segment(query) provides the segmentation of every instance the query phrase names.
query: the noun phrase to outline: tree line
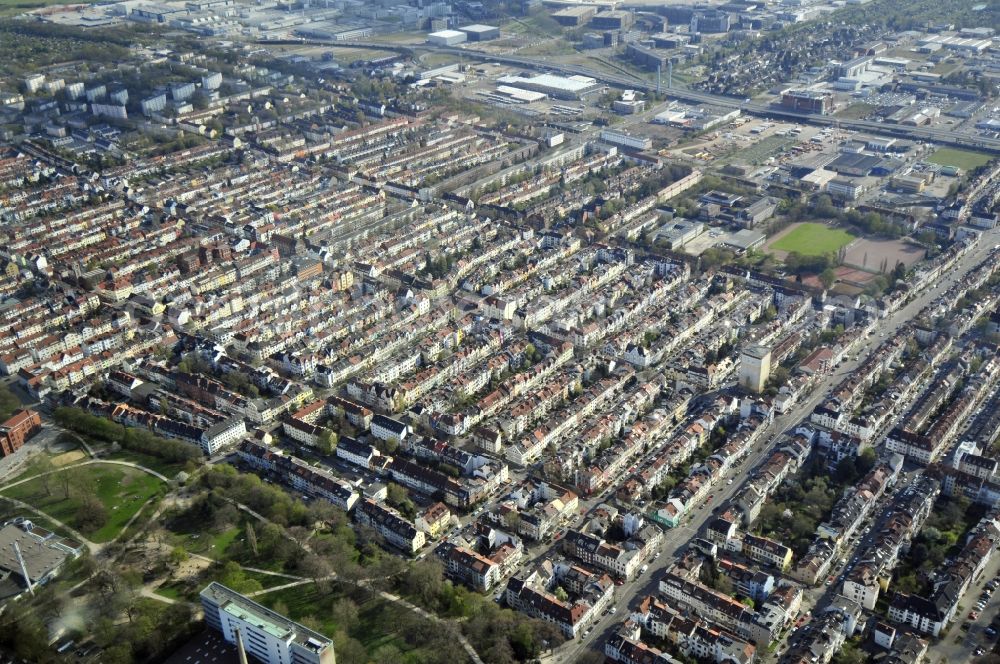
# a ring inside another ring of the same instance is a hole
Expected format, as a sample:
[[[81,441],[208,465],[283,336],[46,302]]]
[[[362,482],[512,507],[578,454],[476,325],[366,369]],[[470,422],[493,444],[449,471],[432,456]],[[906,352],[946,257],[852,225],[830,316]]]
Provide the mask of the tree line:
[[[54,419],[59,426],[102,441],[119,444],[122,448],[172,462],[201,461],[202,453],[199,448],[187,442],[160,437],[145,429],[124,426],[104,418],[96,416],[76,407],[59,407],[54,412]]]

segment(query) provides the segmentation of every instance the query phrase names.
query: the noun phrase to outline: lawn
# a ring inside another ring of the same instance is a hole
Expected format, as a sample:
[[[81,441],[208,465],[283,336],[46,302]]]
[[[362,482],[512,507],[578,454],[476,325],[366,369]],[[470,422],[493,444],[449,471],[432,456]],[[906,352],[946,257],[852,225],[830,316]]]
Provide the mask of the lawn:
[[[952,148],[942,148],[935,151],[927,160],[933,163],[944,166],[953,166],[968,171],[988,163],[992,158],[991,156],[983,153]]]
[[[406,654],[415,648],[408,644],[398,632],[401,614],[409,613],[406,609],[381,599],[369,599],[358,606],[358,623],[349,633],[358,640],[370,654],[383,645],[393,645],[404,655],[403,662],[410,661]],[[330,607],[342,595],[335,590],[329,593],[320,592],[315,583],[268,593],[254,598],[266,606],[273,607],[279,603],[283,604],[292,619],[299,620],[308,616],[318,620],[320,633],[333,637],[339,627],[332,617]]]
[[[195,579],[187,580],[172,580],[165,583],[156,588],[155,593],[166,598],[194,603],[199,603],[199,592],[212,581],[221,581],[221,565],[213,565]],[[244,570],[245,577],[259,582],[262,588],[266,589],[291,582],[293,579]]]
[[[772,249],[788,252],[796,252],[803,255],[814,256],[835,252],[852,241],[854,236],[843,230],[829,227],[819,223],[803,223],[794,227],[782,237],[770,245]]]
[[[169,461],[165,459],[129,450],[121,449],[101,457],[110,459],[125,461],[137,464],[158,472],[168,478],[173,479],[179,472],[184,471],[186,467],[186,463]],[[93,449],[95,442],[89,441]],[[96,447],[103,447],[99,442]]]
[[[125,525],[149,499],[157,495],[163,486],[161,481],[141,471],[123,467],[96,465],[85,465],[68,470],[71,480],[67,497],[60,474],[51,476],[48,488],[40,477],[3,491],[2,494],[25,502],[46,514],[80,530],[92,541],[100,543],[112,541],[120,534]],[[106,509],[107,520],[101,527],[89,531],[81,527],[79,512],[84,498],[88,492],[95,496]]]

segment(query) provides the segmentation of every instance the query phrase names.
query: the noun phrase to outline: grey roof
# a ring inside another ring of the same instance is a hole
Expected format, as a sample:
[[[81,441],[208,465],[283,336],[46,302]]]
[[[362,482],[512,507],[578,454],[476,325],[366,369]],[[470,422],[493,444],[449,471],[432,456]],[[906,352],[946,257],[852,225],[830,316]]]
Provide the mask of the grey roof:
[[[78,549],[80,545],[68,540],[63,540],[47,530],[35,527],[32,531],[26,530],[25,524],[31,524],[27,521],[20,525],[9,523],[0,528],[0,569],[10,572],[22,578],[22,572],[13,547],[15,541],[19,546],[29,575],[34,582],[51,573],[62,565],[73,549]]]

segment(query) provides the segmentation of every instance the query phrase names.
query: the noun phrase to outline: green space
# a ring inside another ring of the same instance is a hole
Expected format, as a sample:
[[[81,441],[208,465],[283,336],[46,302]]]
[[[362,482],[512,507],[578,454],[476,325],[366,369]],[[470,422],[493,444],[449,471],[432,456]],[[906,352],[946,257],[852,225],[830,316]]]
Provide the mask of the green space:
[[[0,422],[4,421],[10,417],[15,410],[21,407],[20,401],[17,397],[6,385],[0,384]]]
[[[940,148],[933,153],[928,159],[929,162],[944,166],[952,166],[966,170],[972,170],[988,163],[992,159],[989,155],[973,151],[951,148]]]
[[[770,157],[779,153],[797,142],[796,138],[784,136],[771,135],[744,149],[738,145],[718,157],[723,162],[740,162],[755,165],[761,165]]]
[[[187,466],[186,462],[178,462],[172,461],[140,452],[125,449],[121,449],[105,454],[97,455],[102,458],[130,462],[148,468],[161,474],[170,479],[174,478],[180,472],[194,470]],[[88,440],[93,449],[94,444]]]
[[[835,252],[852,241],[854,236],[843,230],[818,223],[802,223],[794,228],[785,235],[771,245],[771,249],[789,252],[794,252],[802,255],[813,256],[823,255]]]
[[[35,9],[52,5],[66,4],[68,0],[0,0],[0,16],[12,16],[26,12]]]
[[[867,117],[874,111],[876,107],[866,103],[860,102],[851,104],[835,115],[839,118],[852,119],[863,119]]]
[[[395,662],[423,662],[431,651],[412,645],[415,641],[412,637],[414,631],[432,631],[427,621],[416,616],[402,607],[371,595],[365,597],[356,592],[353,600],[338,588],[322,589],[317,583],[268,593],[257,598],[263,604],[309,626],[321,633],[333,636],[336,641],[352,641],[355,651],[360,646],[364,652],[361,660],[371,658],[382,662],[390,652]],[[343,653],[337,647],[339,659]]]
[[[798,558],[805,554],[814,538],[816,529],[829,515],[843,493],[845,487],[852,485],[874,467],[877,455],[869,448],[857,457],[845,457],[831,473],[824,460],[817,456],[795,476],[782,483],[767,501],[754,525],[757,534],[777,540],[792,548],[794,556]]]
[[[227,565],[213,565],[199,574],[181,579],[172,579],[160,585],[154,592],[158,595],[178,601],[198,603],[200,591],[211,582],[216,581],[245,593],[249,593],[290,583],[293,579],[285,577],[260,573],[241,569],[232,562]],[[290,590],[302,590],[301,586]]]
[[[894,578],[891,588],[903,592],[914,594],[927,594],[930,590],[932,572],[944,563],[947,558],[956,554],[962,549],[966,536],[986,513],[982,505],[973,505],[966,499],[940,496],[920,531],[914,539],[907,554],[901,557],[894,571]]]
[[[90,465],[69,467],[59,472],[35,478],[5,490],[0,494],[26,502],[42,512],[75,528],[96,543],[109,542],[118,536],[126,524],[148,500],[158,494],[163,485],[160,480],[144,472],[129,467]]]

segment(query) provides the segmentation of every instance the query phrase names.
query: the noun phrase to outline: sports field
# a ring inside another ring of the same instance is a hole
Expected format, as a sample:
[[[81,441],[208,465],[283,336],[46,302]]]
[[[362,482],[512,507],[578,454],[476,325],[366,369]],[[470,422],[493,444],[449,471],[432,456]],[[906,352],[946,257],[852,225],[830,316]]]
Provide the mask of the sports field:
[[[843,230],[818,223],[802,223],[794,225],[777,237],[774,241],[769,244],[770,249],[788,253],[793,252],[809,256],[826,254],[831,252],[835,252],[852,241],[854,236]]]
[[[935,151],[927,160],[931,162],[943,166],[953,166],[965,170],[971,170],[988,163],[991,159],[990,155],[972,151],[950,148],[942,148]]]

